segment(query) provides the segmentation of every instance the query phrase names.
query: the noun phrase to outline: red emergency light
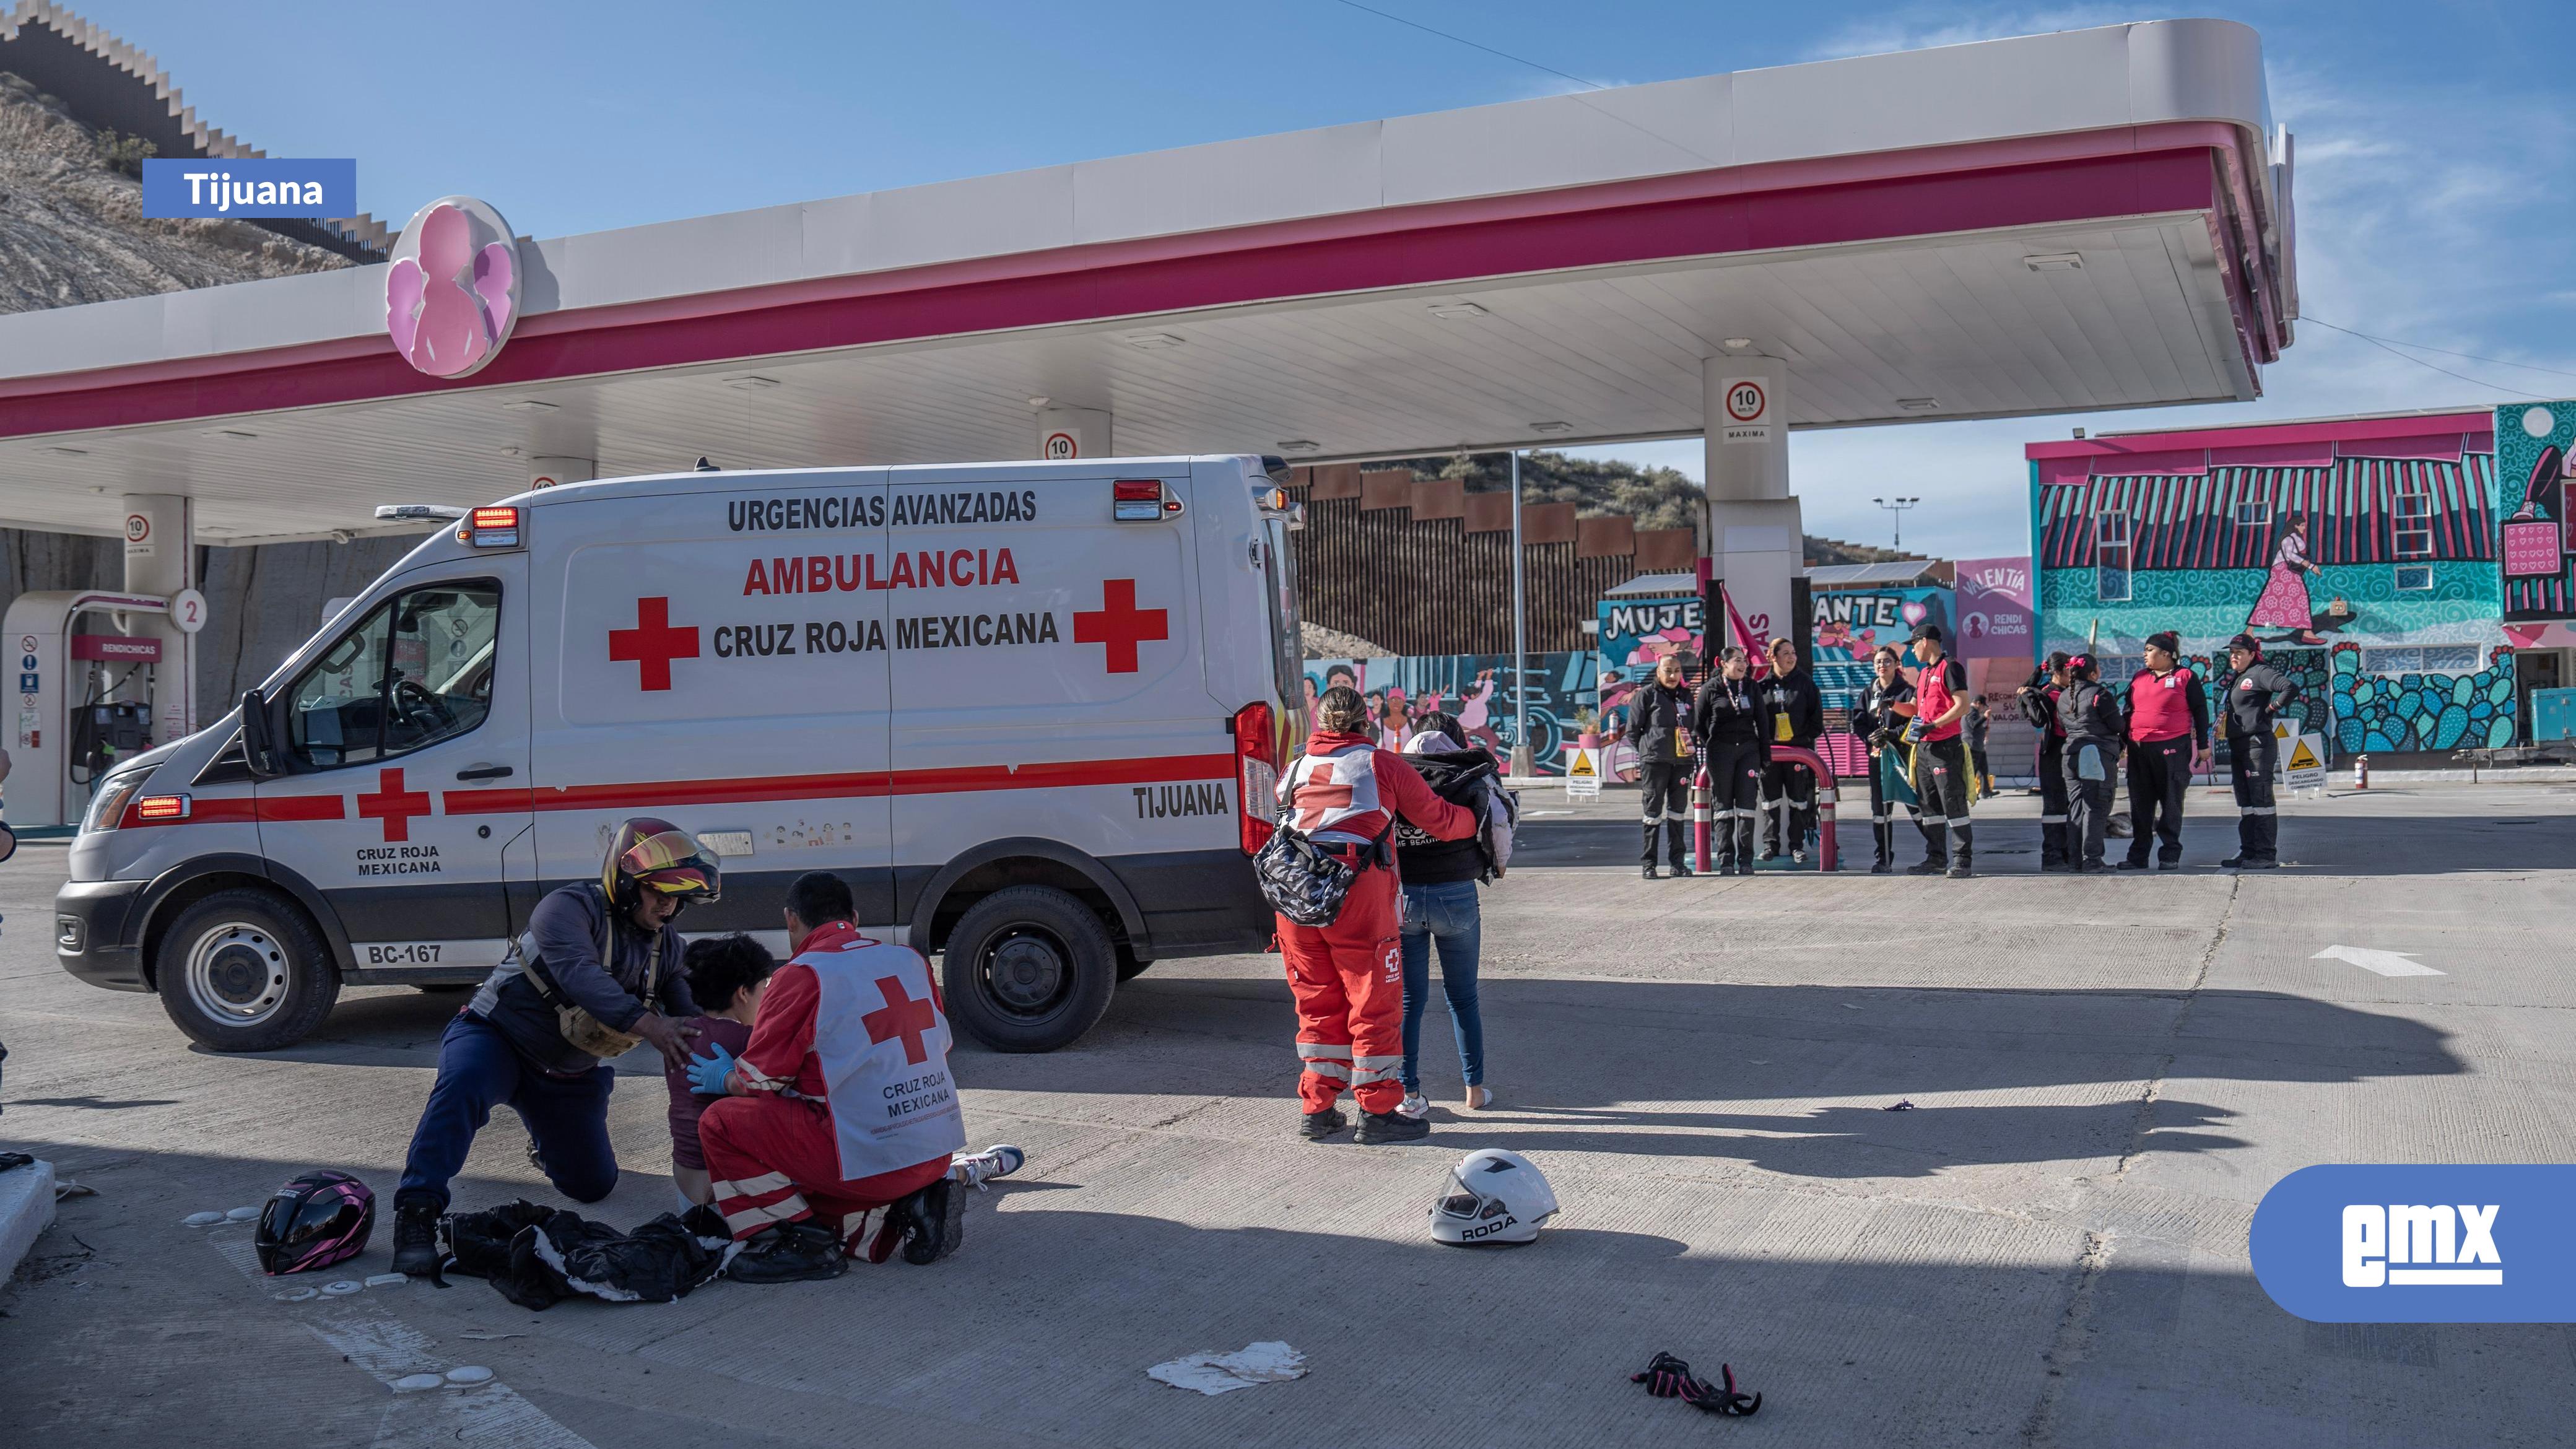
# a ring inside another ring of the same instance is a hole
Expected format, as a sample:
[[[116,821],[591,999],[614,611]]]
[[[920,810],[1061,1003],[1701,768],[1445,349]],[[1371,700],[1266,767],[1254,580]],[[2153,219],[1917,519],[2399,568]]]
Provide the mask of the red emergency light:
[[[459,541],[478,547],[517,547],[520,542],[520,510],[513,506],[495,506],[473,508],[457,534]]]
[[[1233,719],[1238,778],[1239,846],[1248,857],[1267,844],[1275,830],[1275,795],[1278,778],[1278,750],[1272,706],[1256,701],[1238,710]]]
[[[191,798],[184,794],[170,795],[146,796],[136,801],[135,810],[138,819],[144,821],[159,821],[182,820],[189,817],[191,810]]]

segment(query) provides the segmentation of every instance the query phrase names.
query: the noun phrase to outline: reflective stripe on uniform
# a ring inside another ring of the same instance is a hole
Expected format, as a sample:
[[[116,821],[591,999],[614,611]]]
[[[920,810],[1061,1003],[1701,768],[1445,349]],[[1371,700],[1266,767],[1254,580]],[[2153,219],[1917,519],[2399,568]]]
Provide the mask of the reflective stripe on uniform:
[[[710,1183],[711,1192],[718,1197],[750,1197],[792,1186],[792,1180],[783,1174],[773,1171],[754,1179],[739,1181],[714,1181]]]
[[[1296,1042],[1297,1054],[1302,1058],[1330,1058],[1349,1059],[1352,1055],[1352,1048],[1347,1044],[1329,1044],[1301,1041]]]
[[[2240,806],[2240,815],[2249,815],[2270,816],[2276,814],[2276,808],[2269,806]]]
[[[1656,825],[1664,822],[1665,816],[1659,801],[1648,805],[1642,814],[1641,819],[1646,825]]]
[[[764,1206],[748,1206],[722,1214],[729,1229],[739,1236],[745,1229],[756,1229],[774,1223],[790,1220],[808,1213],[808,1207],[801,1194],[791,1194],[777,1202]]]
[[[1353,1054],[1349,1044],[1329,1044],[1298,1041],[1295,1048],[1306,1071],[1323,1078],[1343,1082],[1350,1081],[1350,1069],[1346,1064]]]
[[[2063,824],[2068,822],[2068,816],[2064,814],[2051,815],[2043,813],[2039,818],[2041,824]]]
[[[1401,1054],[1357,1057],[1353,1060],[1356,1068],[1349,1079],[1354,1086],[1399,1079],[1403,1060]]]
[[[1337,1082],[1349,1083],[1353,1080],[1351,1069],[1341,1062],[1309,1059],[1303,1062],[1303,1068],[1306,1073]]]

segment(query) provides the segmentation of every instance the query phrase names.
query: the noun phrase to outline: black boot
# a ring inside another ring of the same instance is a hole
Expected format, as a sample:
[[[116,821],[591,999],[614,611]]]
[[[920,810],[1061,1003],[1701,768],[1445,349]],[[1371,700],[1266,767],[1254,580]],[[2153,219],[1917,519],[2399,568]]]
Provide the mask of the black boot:
[[[1965,879],[1973,876],[1972,857],[1970,850],[1962,849],[1955,853],[1946,871],[1947,879]]]
[[[771,1225],[746,1242],[726,1271],[734,1281],[759,1284],[830,1279],[841,1275],[849,1264],[839,1239],[828,1229],[810,1220]]]
[[[427,1193],[414,1192],[397,1194],[395,1216],[393,1270],[414,1277],[434,1276],[443,1265],[444,1257],[437,1243],[437,1227],[444,1205]]]
[[[904,1258],[908,1264],[926,1265],[952,1254],[962,1244],[965,1191],[945,1176],[896,1203],[890,1211],[897,1213],[905,1228]]]
[[[1407,1118],[1396,1112],[1378,1113],[1362,1111],[1354,1141],[1362,1145],[1377,1145],[1420,1140],[1430,1135],[1431,1127],[1427,1119]]]
[[[1339,1132],[1348,1126],[1348,1120],[1337,1107],[1328,1107],[1320,1111],[1303,1114],[1299,1129],[1299,1135],[1309,1140],[1321,1140]]]

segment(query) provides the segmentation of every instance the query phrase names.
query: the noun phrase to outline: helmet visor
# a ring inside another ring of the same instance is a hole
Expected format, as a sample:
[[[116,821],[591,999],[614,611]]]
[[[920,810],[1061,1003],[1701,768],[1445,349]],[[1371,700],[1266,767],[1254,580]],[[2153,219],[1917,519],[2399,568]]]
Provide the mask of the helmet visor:
[[[338,1193],[327,1192],[304,1196],[282,1196],[272,1199],[264,1211],[261,1224],[262,1234],[270,1241],[282,1246],[293,1246],[313,1240],[334,1228],[351,1208],[351,1204]]]
[[[720,896],[720,869],[689,834],[673,827],[637,837],[617,859],[618,871],[632,879],[639,889],[661,895],[713,901]]]

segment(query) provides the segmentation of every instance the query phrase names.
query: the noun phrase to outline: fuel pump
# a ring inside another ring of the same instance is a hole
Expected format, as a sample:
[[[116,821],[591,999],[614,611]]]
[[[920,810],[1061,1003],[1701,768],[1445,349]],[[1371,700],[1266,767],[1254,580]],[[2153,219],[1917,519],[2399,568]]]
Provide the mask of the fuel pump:
[[[8,736],[13,768],[5,786],[8,822],[19,829],[77,824],[94,786],[118,764],[155,744],[155,709],[171,687],[161,678],[165,641],[146,632],[128,632],[141,616],[166,615],[171,601],[146,595],[93,590],[29,592],[12,601],[0,626],[0,642],[13,651],[18,686],[14,728]]]

